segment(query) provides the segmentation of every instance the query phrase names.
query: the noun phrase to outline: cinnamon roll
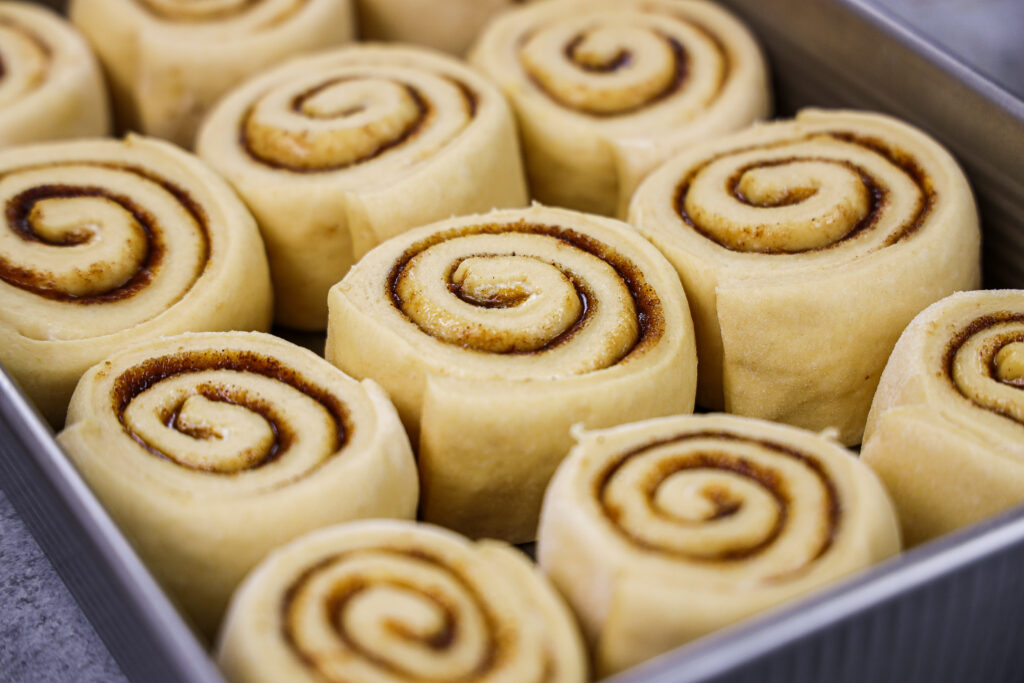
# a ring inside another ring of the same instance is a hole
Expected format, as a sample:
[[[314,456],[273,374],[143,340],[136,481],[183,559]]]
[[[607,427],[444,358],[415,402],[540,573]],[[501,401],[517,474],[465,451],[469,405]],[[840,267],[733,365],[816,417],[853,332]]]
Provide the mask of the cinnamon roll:
[[[581,683],[587,679],[585,653],[570,611],[540,573],[520,552],[500,542],[488,540],[472,543],[454,533],[428,525],[384,519],[346,524],[313,532],[272,553],[249,575],[233,597],[217,647],[217,660],[231,683],[257,683],[263,681],[495,681]]]
[[[878,378],[901,331],[919,311],[951,292],[980,286],[979,223],[971,190],[954,159],[935,141],[901,121],[875,114],[833,111],[804,111],[794,120],[766,124],[695,147],[666,163],[639,188],[630,207],[629,220],[675,264],[691,304],[700,355],[698,402],[705,407],[783,422],[814,430],[836,427],[844,444],[858,444]]]
[[[271,296],[268,270],[260,238],[252,217],[223,180],[194,157],[166,143],[131,136],[125,140],[89,140],[26,146],[0,152],[0,204],[4,209],[0,238],[0,360],[52,424],[60,425],[75,383],[86,369],[112,353],[142,340],[190,330],[268,329],[271,315]]]
[[[154,572],[204,632],[212,634],[236,584],[268,551],[308,531],[339,522],[370,517],[414,517],[417,499],[416,471],[410,447],[392,404],[373,381],[356,382],[309,351],[263,333],[189,333],[142,343],[112,356],[83,375],[70,405],[67,427],[57,438],[87,482]]]
[[[97,63],[84,39],[65,21],[40,5],[18,2],[0,2],[0,147],[54,139],[107,135],[110,126],[106,89]]]
[[[957,293],[934,304],[917,316],[902,334],[886,366],[867,421],[862,458],[880,476],[894,499],[907,542],[914,545],[991,516],[1024,502],[1024,334],[1024,290],[993,290]]]
[[[574,430],[578,442],[555,474],[544,500],[537,551],[541,567],[574,609],[591,645],[598,675],[609,675],[731,623],[804,594],[897,553],[901,544],[896,517],[882,485],[867,467],[829,438],[785,426],[736,416],[710,415],[664,418],[598,431]]]
[[[353,29],[351,0],[69,0],[69,18],[87,37],[106,71],[111,86],[117,120],[122,129],[134,130],[167,139],[189,148],[202,117],[223,94],[244,79],[294,55],[325,49],[351,40]]]
[[[326,358],[356,377],[373,377],[388,390],[419,453],[423,518],[475,537],[488,536],[519,542],[533,540],[544,486],[572,443],[568,428],[579,421],[594,427],[692,410],[696,372],[692,328],[683,292],[670,265],[630,227],[616,221],[563,210],[535,207],[453,219],[408,232],[370,251],[330,293]]]
[[[695,142],[741,128],[771,113],[766,66],[753,38],[743,25],[714,3],[692,0],[553,0],[511,11],[491,22],[471,52],[470,61],[500,85],[510,99],[518,115],[531,191],[542,202],[594,213],[624,215],[625,205],[638,183],[661,162]]]
[[[423,45],[457,55],[463,54],[483,27],[502,10],[516,5],[525,0],[357,0],[360,34],[363,40],[380,40]]]
[[[326,291],[344,276],[351,264],[376,244],[407,229],[457,214],[526,205],[527,198],[512,115],[499,91],[457,60],[414,48],[359,46],[299,59],[253,79],[221,101],[200,130],[197,153],[229,179],[253,211],[266,240],[275,290],[277,323],[298,329],[323,329],[326,323]]]

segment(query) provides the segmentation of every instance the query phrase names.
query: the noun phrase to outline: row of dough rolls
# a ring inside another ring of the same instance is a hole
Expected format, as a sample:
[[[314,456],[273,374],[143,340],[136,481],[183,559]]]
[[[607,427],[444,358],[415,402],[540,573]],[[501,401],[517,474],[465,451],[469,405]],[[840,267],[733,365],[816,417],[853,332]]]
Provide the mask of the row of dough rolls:
[[[487,536],[517,542],[533,541],[543,490],[571,443],[569,427],[578,422],[597,427],[692,410],[696,380],[696,356],[687,303],[677,276],[664,258],[631,227],[610,219],[537,206],[451,219],[405,233],[369,252],[330,293],[326,358],[354,377],[376,379],[391,396],[417,450],[422,487],[421,517],[474,537]]]
[[[22,2],[0,2],[0,148],[44,140],[107,135],[110,127],[107,94],[97,62],[85,40],[65,20],[41,6]]]
[[[783,422],[814,430],[836,427],[844,444],[859,444],[868,410],[883,367],[902,330],[919,311],[950,293],[980,287],[980,232],[976,207],[965,177],[950,154],[922,132],[887,116],[855,112],[806,110],[793,120],[768,123],[697,145],[675,156],[643,182],[631,201],[628,220],[666,255],[678,271],[691,305],[700,361],[698,404],[707,408]]]
[[[680,417],[613,426],[692,410],[695,390],[705,405],[817,429],[836,425],[844,442],[857,443],[886,354],[908,318],[946,293],[979,286],[977,216],[966,182],[948,153],[906,125],[876,115],[812,112],[701,144],[768,114],[767,76],[756,45],[742,27],[715,6],[686,0],[619,3],[557,0],[509,13],[486,30],[471,59],[504,89],[519,116],[532,191],[547,202],[623,216],[635,186],[667,159],[634,196],[627,216],[672,265],[624,223],[543,207],[462,217],[405,232],[448,215],[525,205],[527,196],[511,112],[496,88],[454,60],[406,47],[355,47],[293,60],[238,87],[214,109],[196,139],[197,152],[242,194],[267,242],[280,325],[322,330],[329,305],[327,359],[363,380],[354,380],[307,352],[259,332],[169,334],[194,329],[267,329],[271,295],[253,220],[222,182],[188,154],[143,138],[32,147],[0,158],[8,253],[0,264],[4,361],[55,424],[82,369],[106,357],[79,381],[60,442],[153,570],[207,634],[214,632],[235,585],[267,552],[312,529],[364,517],[414,518],[422,486],[422,516],[467,534],[527,542],[539,532],[539,563],[579,615],[599,674],[609,674],[890,556],[901,544],[892,507],[875,477],[835,443],[792,428],[728,416]],[[511,548],[408,522],[376,521],[323,529],[273,552],[240,589],[225,622],[217,657],[233,680],[365,676],[584,680],[587,666],[572,616],[542,576]],[[973,293],[930,307],[896,347],[869,421],[864,456],[894,493],[908,540],[924,540],[1020,502],[1014,457],[1022,376],[1019,293]],[[233,83],[266,65],[245,56],[254,39],[274,46],[273,58],[349,39],[348,3],[280,0],[190,7],[160,0],[76,0],[71,11],[109,65],[121,122],[187,144],[212,103]],[[107,111],[99,76],[81,41],[45,42],[65,28],[41,11],[0,5],[0,119],[12,142],[107,133]],[[160,53],[150,47],[198,40],[203,48]],[[443,48],[463,51],[454,31]],[[405,430],[418,446],[418,472]]]
[[[1024,502],[1024,332],[1024,290],[993,290],[957,293],[927,308],[906,328],[886,366],[868,418],[861,458],[882,477],[899,511],[904,534],[909,544],[920,543],[984,519]]]
[[[532,195],[542,203],[605,215],[623,214],[626,202],[641,179],[673,154],[695,142],[742,128],[771,113],[767,68],[754,38],[736,18],[714,3],[695,0],[554,0],[535,3],[504,13],[488,25],[470,53],[468,60],[501,87],[517,112]]]
[[[527,196],[514,122],[502,95],[493,85],[453,58],[407,47],[355,46],[290,61],[251,80],[222,100],[204,123],[197,140],[197,153],[233,185],[256,216],[266,243],[275,290],[277,323],[310,331],[325,329],[327,292],[365,252],[377,244],[408,229],[454,215],[470,214],[495,208],[526,206]]]
[[[0,204],[4,208],[0,238],[0,360],[53,425],[61,425],[75,383],[90,366],[139,341],[187,331],[244,329],[267,330],[272,304],[268,269],[260,237],[251,215],[227,184],[195,157],[164,142],[131,136],[122,141],[96,139],[24,146],[0,152]]]
[[[109,82],[119,128],[164,138],[184,147],[190,147],[201,118],[222,95],[241,81],[291,56],[325,49],[350,41],[354,32],[351,0],[218,0],[197,3],[187,0],[70,0],[68,16],[88,40],[104,68]]]
[[[587,680],[586,653],[571,612],[535,566],[519,551],[493,539],[474,543],[442,528],[408,522],[375,520],[318,530],[275,551],[246,579],[231,603],[217,650],[217,661],[233,683],[290,681],[504,681],[519,683],[582,683]]]
[[[831,439],[799,429],[748,418],[724,415],[668,417],[596,431],[575,430],[577,443],[558,470],[545,496],[537,549],[539,564],[579,617],[599,677],[613,674],[724,626],[807,593],[896,554],[900,548],[899,529],[893,507],[877,477],[852,454]]]
[[[267,334],[251,332],[186,333],[138,344],[93,367],[80,381],[69,408],[66,428],[58,435],[59,443],[145,561],[203,632],[213,634],[235,586],[267,552],[307,531],[347,520],[375,517],[414,518],[418,488],[414,458],[396,412],[382,390],[372,381],[356,382],[310,352]]]

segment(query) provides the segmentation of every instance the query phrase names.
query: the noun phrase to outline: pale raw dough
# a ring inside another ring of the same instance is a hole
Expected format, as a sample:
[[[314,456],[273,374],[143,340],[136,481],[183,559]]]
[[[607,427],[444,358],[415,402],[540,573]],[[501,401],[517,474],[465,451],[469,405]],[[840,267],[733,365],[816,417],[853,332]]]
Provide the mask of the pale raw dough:
[[[57,438],[94,492],[146,562],[203,632],[212,635],[237,583],[267,552],[307,531],[347,520],[376,517],[414,518],[418,491],[415,465],[409,443],[392,404],[373,381],[356,382],[305,349],[263,333],[190,333],[144,343],[117,354],[91,369],[80,382],[69,409],[68,426]]]
[[[253,218],[227,184],[197,158],[164,142],[132,136],[124,140],[90,140],[30,145],[0,152],[0,203],[8,207],[0,235],[0,360],[52,424],[61,425],[75,383],[86,369],[116,351],[143,340],[192,330],[268,330],[272,307],[269,275],[261,241]]]
[[[759,420],[720,415],[655,419],[605,430],[575,432],[578,442],[557,472],[545,496],[538,542],[538,562],[575,610],[590,645],[598,676],[610,675],[739,620],[802,595],[896,554],[901,549],[896,515],[881,483],[855,456],[824,436]]]
[[[1024,290],[993,290],[957,293],[934,304],[918,315],[902,334],[883,373],[868,418],[861,458],[881,476],[896,505],[908,544],[920,543],[1002,512],[1024,502]]]
[[[0,147],[47,140],[105,135],[109,133],[110,119],[106,90],[98,64],[84,38],[66,21],[49,10],[32,3],[0,2]]]
[[[205,3],[192,0],[70,0],[69,15],[73,23],[84,33],[104,66],[111,88],[119,127],[171,140],[182,147],[191,147],[196,130],[206,111],[226,92],[246,78],[295,55],[326,49],[351,40],[354,32],[351,0],[214,0]]]
[[[498,541],[473,542],[441,528],[408,522],[375,520],[340,525],[308,534],[271,554],[237,590],[225,620],[215,657],[231,683],[252,683],[286,681],[504,681],[519,683],[582,683],[587,680],[586,652],[571,613],[544,577],[522,553]]]
[[[462,55],[488,21],[505,9],[512,7],[523,0],[356,0],[361,38],[365,40],[378,40],[423,45],[457,55]]]
[[[457,60],[416,48],[359,46],[294,60],[246,83],[220,102],[200,130],[197,152],[233,184],[256,216],[267,245],[275,291],[277,323],[294,328],[321,330],[326,326],[328,289],[342,278],[352,263],[381,241],[416,226],[452,216],[527,204],[527,196],[513,118],[499,90]]]
[[[475,537],[488,536],[516,542],[533,540],[544,487],[572,443],[568,428],[578,421],[596,427],[692,410],[696,371],[692,329],[685,298],[671,265],[626,223],[564,210],[535,207],[448,220],[394,237],[366,255],[330,293],[326,358],[354,376],[374,378],[390,393],[417,449],[423,490],[422,517]]]
[[[905,123],[881,115],[855,112],[806,110],[794,120],[756,125],[749,130],[703,144],[676,156],[648,178],[633,197],[628,220],[661,249],[678,270],[692,308],[700,361],[698,404],[708,408],[783,422],[817,431],[834,426],[847,446],[859,443],[874,390],[891,349],[908,321],[931,303],[955,291],[977,287],[980,282],[980,234],[976,207],[967,181],[953,158],[935,141]]]
[[[518,115],[531,191],[540,202],[606,215],[622,214],[635,187],[655,167],[676,152],[709,137],[734,131],[769,115],[771,107],[766,66],[755,40],[740,22],[714,3],[695,0],[550,0],[505,13],[488,26],[470,53],[470,61],[504,89]]]

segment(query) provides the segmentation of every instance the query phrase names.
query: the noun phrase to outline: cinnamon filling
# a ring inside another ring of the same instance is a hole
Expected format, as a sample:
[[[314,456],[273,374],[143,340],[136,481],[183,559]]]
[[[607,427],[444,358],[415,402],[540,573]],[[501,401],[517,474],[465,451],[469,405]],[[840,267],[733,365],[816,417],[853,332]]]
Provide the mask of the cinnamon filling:
[[[677,214],[685,224],[709,240],[728,250],[772,254],[787,254],[810,253],[836,247],[875,227],[889,203],[889,190],[867,170],[851,162],[828,157],[790,157],[743,165],[726,182],[725,192],[744,205],[765,208],[775,208],[797,205],[815,195],[817,191],[807,187],[794,187],[769,201],[753,201],[740,190],[741,181],[750,171],[782,167],[793,164],[808,163],[834,164],[859,177],[868,199],[868,209],[863,217],[851,224],[842,235],[824,245],[806,248],[740,248],[717,239],[714,230],[693,217],[686,206],[694,179],[713,163],[726,158],[758,149],[772,150],[826,136],[865,148],[881,156],[891,165],[906,175],[920,191],[921,196],[908,220],[899,225],[886,239],[884,246],[890,246],[912,235],[924,224],[934,207],[937,197],[931,180],[917,162],[908,154],[878,139],[845,132],[814,132],[799,138],[783,140],[758,147],[739,148],[711,157],[689,171],[676,188],[673,204]]]
[[[344,151],[345,145],[336,141],[334,133],[326,132],[303,134],[267,129],[257,123],[255,116],[256,103],[250,106],[243,116],[239,129],[239,146],[254,161],[269,167],[296,173],[319,173],[339,171],[371,161],[406,143],[421,133],[438,114],[425,94],[410,84],[398,83],[416,111],[404,121],[398,130],[379,137],[373,146],[350,157],[340,158],[331,151],[321,154],[304,153],[297,155],[290,152],[323,143],[329,151],[333,145]],[[359,76],[346,76],[327,80],[298,94],[290,102],[291,112],[313,119],[342,119],[362,113],[366,107],[358,105],[328,114],[314,112],[307,105],[312,99],[334,86],[359,81]],[[476,113],[479,97],[468,85],[452,77],[444,76],[461,94],[467,116],[471,119]],[[379,132],[368,130],[367,134],[377,138]]]
[[[547,236],[597,257],[610,265],[631,294],[637,312],[638,336],[632,344],[611,366],[654,346],[664,333],[665,320],[659,297],[648,283],[639,268],[627,258],[602,242],[570,229],[555,226],[519,221],[507,224],[484,224],[450,229],[431,236],[411,246],[399,257],[385,281],[386,291],[396,309],[426,334],[430,334],[406,312],[406,305],[399,291],[407,266],[418,255],[446,241],[473,235],[528,234]],[[534,354],[548,351],[571,340],[586,323],[600,303],[593,292],[579,276],[562,270],[563,274],[572,282],[581,305],[581,313],[565,331],[544,344],[527,351],[518,351],[511,348],[504,353]],[[515,305],[517,298],[514,292],[495,301],[469,302],[486,307],[505,307]],[[461,298],[459,284],[449,281],[448,290]],[[459,263],[453,263],[449,269],[449,275],[455,270]],[[514,249],[510,249],[507,255],[516,256]]]
[[[609,487],[616,476],[630,461],[660,447],[706,439],[722,442],[723,447],[730,442],[751,444],[769,451],[774,455],[798,462],[817,480],[825,494],[825,503],[821,513],[824,523],[823,532],[804,567],[809,565],[824,555],[834,543],[842,517],[842,507],[835,484],[818,460],[786,445],[733,433],[708,431],[682,434],[656,440],[623,453],[603,469],[594,480],[594,495],[604,514],[619,534],[635,546],[651,553],[666,554],[692,562],[705,563],[729,563],[742,561],[757,556],[773,544],[785,530],[789,521],[792,496],[785,481],[769,467],[732,454],[725,450],[701,451],[670,456],[659,461],[657,468],[647,479],[643,494],[652,510],[657,509],[654,501],[660,487],[673,475],[682,472],[717,471],[726,472],[752,482],[770,495],[778,514],[769,531],[755,542],[743,546],[707,553],[687,553],[656,546],[639,537],[622,523],[621,511],[609,501]],[[744,502],[735,498],[726,489],[710,486],[701,492],[712,506],[711,512],[698,521],[688,522],[683,526],[712,522],[737,514]],[[785,576],[774,576],[768,580],[779,580]]]
[[[998,405],[979,402],[976,397],[969,395],[959,384],[955,378],[954,365],[958,354],[963,346],[974,336],[997,325],[1012,324],[1024,324],[1024,313],[1001,311],[976,318],[952,337],[947,344],[943,361],[943,371],[946,379],[957,393],[976,407],[999,415],[1018,424],[1024,424],[1011,411],[1002,409]],[[984,363],[989,379],[1017,389],[1024,389],[1024,332],[1007,331],[996,343],[984,349],[985,356]]]
[[[398,560],[445,575],[467,596],[472,607],[484,620],[486,639],[482,652],[469,671],[459,672],[466,679],[476,679],[501,666],[506,658],[512,655],[516,644],[514,633],[498,626],[499,620],[473,584],[442,560],[424,551],[395,548],[363,548],[326,557],[302,572],[288,587],[281,602],[281,625],[282,637],[296,657],[326,681],[341,681],[333,664],[345,657],[355,656],[387,675],[416,680],[437,680],[404,666],[400,661],[374,651],[347,628],[345,614],[354,600],[376,589],[394,589],[412,594],[429,605],[440,615],[439,624],[428,630],[410,628],[401,621],[382,615],[384,629],[398,639],[419,644],[428,649],[440,653],[454,647],[464,626],[458,622],[458,608],[451,598],[436,588],[417,585],[412,579],[390,576],[379,578],[364,575],[342,576],[333,581],[324,595],[310,598],[319,603],[323,621],[337,639],[337,652],[308,648],[303,636],[298,605],[313,582],[321,575],[343,567],[347,561],[367,564],[376,556],[386,560]]]
[[[128,213],[145,234],[146,250],[141,265],[136,272],[112,289],[97,294],[78,296],[64,291],[46,275],[21,266],[0,255],[0,280],[48,299],[88,305],[118,301],[132,297],[143,290],[156,276],[163,265],[166,250],[159,219],[131,198],[104,187],[87,185],[49,184],[30,188],[9,199],[3,209],[7,227],[25,241],[38,242],[57,247],[71,247],[88,242],[91,238],[87,233],[74,231],[66,233],[59,239],[46,238],[39,233],[33,224],[34,208],[41,202],[66,198],[91,198],[116,204]],[[110,163],[71,160],[67,163],[111,169],[133,174],[155,184],[174,198],[192,218],[202,243],[202,258],[196,277],[200,276],[209,260],[210,242],[208,219],[201,205],[184,189],[140,167]],[[15,169],[7,174],[57,166],[61,164],[46,164]]]
[[[328,391],[307,380],[294,370],[274,358],[249,351],[227,350],[183,351],[183,352],[146,360],[122,373],[114,382],[112,395],[113,409],[126,434],[156,456],[190,469],[200,469],[175,459],[174,455],[159,450],[130,428],[125,419],[125,412],[134,398],[164,380],[182,374],[209,371],[230,371],[258,374],[288,385],[312,398],[324,407],[334,422],[334,444],[331,452],[336,453],[345,445],[352,432],[348,411],[340,399]],[[294,439],[294,434],[272,405],[262,398],[234,390],[227,390],[208,384],[197,387],[196,393],[211,401],[241,406],[262,416],[272,428],[275,437],[272,446],[245,469],[254,469],[270,464],[284,455]],[[178,419],[181,405],[161,417],[165,425],[178,429]],[[195,438],[210,438],[211,434],[186,428],[178,430]],[[203,471],[219,474],[236,473],[204,468]]]

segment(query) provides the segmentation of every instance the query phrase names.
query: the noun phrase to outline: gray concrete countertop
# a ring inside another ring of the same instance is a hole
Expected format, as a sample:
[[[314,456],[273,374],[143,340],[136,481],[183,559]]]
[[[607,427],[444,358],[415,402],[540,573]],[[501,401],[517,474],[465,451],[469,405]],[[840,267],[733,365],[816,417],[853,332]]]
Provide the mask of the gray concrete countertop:
[[[2,492],[0,490],[0,680],[15,683],[41,681],[68,682],[117,681],[124,680],[118,668]],[[1024,0],[872,0],[886,11],[905,19],[923,34],[949,50],[990,78],[1024,99]]]
[[[22,523],[7,497],[0,490],[0,680],[13,682],[46,681],[72,681],[86,683],[124,680],[117,666],[30,534]]]

